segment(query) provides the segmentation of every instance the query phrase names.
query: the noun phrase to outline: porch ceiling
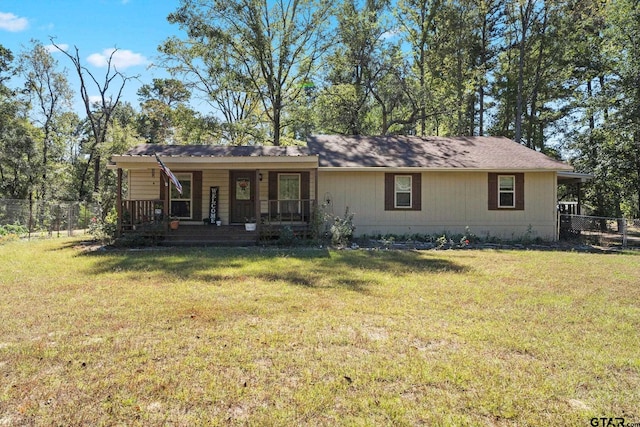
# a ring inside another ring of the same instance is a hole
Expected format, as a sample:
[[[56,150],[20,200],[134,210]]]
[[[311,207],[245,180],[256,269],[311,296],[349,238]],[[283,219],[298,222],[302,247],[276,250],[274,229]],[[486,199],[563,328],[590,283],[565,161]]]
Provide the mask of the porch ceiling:
[[[584,173],[563,171],[558,173],[557,180],[558,184],[570,184],[585,183],[589,181],[595,177],[591,174]]]

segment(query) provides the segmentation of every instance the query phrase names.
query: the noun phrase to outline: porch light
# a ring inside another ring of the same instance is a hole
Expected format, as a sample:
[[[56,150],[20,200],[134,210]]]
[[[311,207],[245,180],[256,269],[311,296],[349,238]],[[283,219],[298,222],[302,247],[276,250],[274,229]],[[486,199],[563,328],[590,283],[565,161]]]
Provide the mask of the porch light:
[[[263,175],[260,171],[258,174],[258,178],[260,182],[263,180]]]

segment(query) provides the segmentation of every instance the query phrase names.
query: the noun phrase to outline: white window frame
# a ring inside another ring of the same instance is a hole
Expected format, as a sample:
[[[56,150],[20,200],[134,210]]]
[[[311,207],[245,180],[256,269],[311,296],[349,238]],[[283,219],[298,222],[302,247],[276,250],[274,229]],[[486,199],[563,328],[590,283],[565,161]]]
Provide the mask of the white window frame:
[[[394,208],[399,209],[411,209],[413,205],[413,175],[394,175]],[[407,190],[398,189],[398,178],[409,178],[409,189]],[[409,194],[409,205],[398,205],[398,194]]]
[[[297,214],[301,214],[301,208],[300,204],[302,185],[302,178],[300,173],[278,173],[277,177],[278,181],[278,188],[277,192],[278,204],[278,213],[284,213],[283,207],[285,203],[296,208],[297,210]],[[298,194],[296,199],[285,199],[281,198],[281,176],[293,176],[297,177],[298,183]],[[298,202],[293,204],[292,205],[292,201]],[[287,212],[288,214],[292,212]]]
[[[193,173],[173,173],[180,182],[189,182],[189,194],[183,191],[183,194],[178,197],[173,198],[173,193],[172,188],[174,188],[173,182],[169,181],[171,186],[169,193],[169,206],[171,207],[173,201],[184,202],[189,202],[189,210],[190,216],[186,217],[181,217],[175,216],[179,219],[189,220],[193,218],[193,202],[192,198],[193,186]],[[173,211],[172,214],[173,217]]]
[[[498,208],[516,208],[516,175],[498,175],[497,184],[498,188],[497,189],[497,204]],[[501,195],[503,194],[512,194],[512,205],[503,205]],[[511,189],[502,189],[501,182],[502,178],[510,178],[512,182]]]

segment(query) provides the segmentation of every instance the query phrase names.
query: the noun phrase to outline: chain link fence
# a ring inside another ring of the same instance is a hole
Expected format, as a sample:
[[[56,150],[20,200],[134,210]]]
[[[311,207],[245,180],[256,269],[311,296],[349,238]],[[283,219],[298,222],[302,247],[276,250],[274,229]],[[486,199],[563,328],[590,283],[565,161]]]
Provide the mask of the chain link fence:
[[[590,216],[561,214],[559,217],[559,235],[561,240],[576,240],[588,244],[593,244],[604,246],[640,247],[640,219],[634,219],[614,218]]]
[[[37,201],[6,199],[0,199],[0,227],[8,229],[19,230],[21,234],[25,234],[29,237],[68,236],[82,234],[88,229],[92,219],[100,216],[101,212],[100,206],[96,203],[67,201]]]

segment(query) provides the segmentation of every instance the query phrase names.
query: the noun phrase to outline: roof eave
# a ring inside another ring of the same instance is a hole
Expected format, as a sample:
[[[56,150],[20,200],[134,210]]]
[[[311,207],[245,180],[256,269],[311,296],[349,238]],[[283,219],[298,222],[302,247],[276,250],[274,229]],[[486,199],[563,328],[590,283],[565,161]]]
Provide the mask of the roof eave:
[[[558,174],[558,182],[562,184],[571,184],[584,183],[588,182],[594,178],[593,174],[584,173],[569,171],[559,171]]]
[[[554,172],[560,173],[567,172],[573,169],[551,168],[470,168],[458,167],[460,168],[446,167],[386,167],[382,166],[368,167],[355,167],[333,166],[318,166],[319,171],[332,171],[355,172],[489,172],[512,173]]]
[[[318,156],[314,155],[300,156],[194,156],[190,157],[180,156],[159,156],[161,160],[171,166],[180,165],[228,164],[241,163],[249,165],[256,164],[289,163],[297,164],[304,163],[318,163]],[[109,169],[117,169],[119,165],[133,165],[145,166],[158,164],[154,156],[140,156],[116,155],[111,157]]]

